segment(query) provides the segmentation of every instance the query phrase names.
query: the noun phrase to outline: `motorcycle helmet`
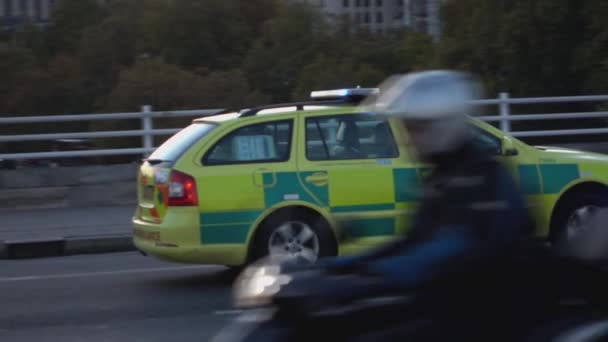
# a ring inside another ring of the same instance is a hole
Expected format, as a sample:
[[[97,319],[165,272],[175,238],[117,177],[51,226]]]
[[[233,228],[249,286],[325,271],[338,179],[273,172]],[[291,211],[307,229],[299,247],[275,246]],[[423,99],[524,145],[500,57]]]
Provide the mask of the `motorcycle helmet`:
[[[409,143],[421,161],[433,161],[434,156],[451,152],[461,147],[470,139],[470,130],[467,115],[475,115],[476,107],[470,102],[481,98],[482,94],[481,84],[476,78],[469,74],[461,72],[445,70],[433,70],[406,74],[391,77],[380,85],[378,94],[363,104],[369,110],[378,114],[399,119],[403,124],[408,134]]]

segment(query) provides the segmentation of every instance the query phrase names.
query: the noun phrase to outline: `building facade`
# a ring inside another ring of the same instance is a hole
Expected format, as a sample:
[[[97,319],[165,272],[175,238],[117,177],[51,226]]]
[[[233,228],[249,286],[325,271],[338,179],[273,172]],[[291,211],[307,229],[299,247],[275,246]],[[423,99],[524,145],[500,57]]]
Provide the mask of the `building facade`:
[[[50,20],[52,9],[57,1],[58,0],[0,0],[0,25],[6,28],[10,28],[24,23],[45,24]]]
[[[439,11],[440,5],[444,0],[284,0],[288,1],[303,1],[317,7],[332,20],[337,20],[345,17],[358,27],[366,28],[373,32],[383,32],[397,28],[408,27],[416,31],[428,33],[438,40],[440,34]],[[51,17],[52,9],[58,0],[0,0],[0,25],[6,28],[10,28],[25,23],[44,24],[48,23]]]
[[[438,39],[440,31],[439,18],[439,13],[440,5],[443,0],[288,0],[291,1],[303,1],[317,7],[331,19],[336,19],[346,17],[354,24],[359,27],[367,28],[374,32],[382,32],[393,29],[399,28],[408,27],[416,31],[427,33]]]
[[[440,25],[440,8],[442,3],[447,0],[409,0],[408,9],[408,21],[407,25],[416,31],[427,33],[432,36],[435,40],[439,39],[441,30]]]
[[[311,3],[316,4],[325,13],[332,18],[340,18],[345,17],[351,20],[349,21],[358,27],[367,28],[374,32],[381,32],[396,28],[402,27],[407,13],[406,0],[328,0],[316,1],[312,0]]]

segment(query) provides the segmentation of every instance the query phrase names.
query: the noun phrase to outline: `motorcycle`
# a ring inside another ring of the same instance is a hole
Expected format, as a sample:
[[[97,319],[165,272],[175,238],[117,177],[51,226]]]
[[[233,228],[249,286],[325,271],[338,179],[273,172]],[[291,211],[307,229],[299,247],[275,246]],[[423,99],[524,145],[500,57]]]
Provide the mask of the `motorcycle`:
[[[460,274],[437,280],[430,287],[409,292],[388,287],[375,277],[355,270],[347,272],[332,272],[321,264],[307,265],[277,257],[268,257],[249,266],[237,277],[233,290],[234,305],[244,311],[214,337],[213,342],[260,341],[308,341],[315,339],[338,341],[368,341],[404,339],[416,341],[471,340],[500,341],[556,341],[560,342],[608,340],[608,301],[604,293],[608,283],[608,275],[602,262],[579,244],[560,253],[536,246],[504,264],[485,271],[475,277],[464,277]],[[587,238],[580,241],[593,242],[597,253],[603,252],[596,240]],[[606,235],[603,228],[599,236]]]

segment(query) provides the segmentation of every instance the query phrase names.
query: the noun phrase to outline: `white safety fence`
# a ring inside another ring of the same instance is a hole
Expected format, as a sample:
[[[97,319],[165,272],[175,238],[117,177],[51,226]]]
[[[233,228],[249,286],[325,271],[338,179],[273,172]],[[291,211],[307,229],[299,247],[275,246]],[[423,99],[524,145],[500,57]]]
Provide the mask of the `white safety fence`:
[[[91,114],[60,115],[42,116],[12,117],[0,118],[0,125],[7,124],[50,123],[64,122],[141,119],[141,129],[133,130],[82,132],[30,134],[0,135],[0,143],[7,142],[34,141],[49,141],[63,139],[90,139],[132,137],[140,137],[142,142],[141,146],[129,148],[111,149],[101,149],[70,151],[15,153],[0,153],[0,160],[17,160],[45,158],[87,157],[100,156],[149,154],[155,149],[153,136],[171,135],[177,133],[181,128],[154,129],[154,119],[185,117],[203,117],[215,114],[222,111],[222,109],[211,109],[153,112],[150,105],[142,106],[142,112]]]
[[[17,117],[6,117],[0,118],[0,125],[38,123],[74,122],[79,121],[114,120],[129,120],[137,119],[141,120],[141,128],[135,130],[57,133],[0,135],[0,143],[27,141],[51,141],[61,139],[107,139],[125,137],[140,137],[142,142],[140,146],[134,146],[130,148],[81,150],[75,151],[38,152],[20,153],[0,153],[0,160],[20,160],[44,158],[84,157],[101,156],[124,155],[145,155],[150,153],[155,149],[153,136],[171,135],[180,130],[176,128],[166,129],[154,129],[154,119],[182,117],[202,117],[219,113],[223,109],[210,109],[175,111],[152,111],[151,106],[145,105],[140,112],[93,114],[33,116]],[[608,95],[556,97],[520,98],[510,98],[508,93],[501,93],[498,98],[475,101],[479,106],[498,106],[498,115],[482,116],[481,119],[488,122],[498,122],[500,129],[515,137],[537,137],[608,134],[608,111],[602,111],[565,113],[546,113],[519,115],[512,115],[512,106],[530,104],[570,103],[591,102],[600,104],[608,101]],[[594,128],[526,131],[513,131],[510,124],[515,121],[560,120],[589,119],[592,118],[607,118],[607,124]]]

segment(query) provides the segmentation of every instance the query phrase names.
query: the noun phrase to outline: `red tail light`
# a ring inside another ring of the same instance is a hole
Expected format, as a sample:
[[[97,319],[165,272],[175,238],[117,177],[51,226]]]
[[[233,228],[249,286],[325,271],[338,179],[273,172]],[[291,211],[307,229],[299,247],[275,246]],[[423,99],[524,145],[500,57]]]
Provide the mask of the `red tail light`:
[[[175,170],[171,172],[169,179],[168,200],[168,206],[198,206],[198,199],[196,185],[194,178],[184,173]]]

